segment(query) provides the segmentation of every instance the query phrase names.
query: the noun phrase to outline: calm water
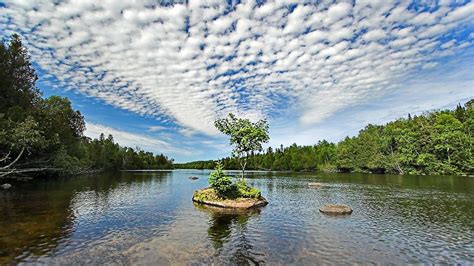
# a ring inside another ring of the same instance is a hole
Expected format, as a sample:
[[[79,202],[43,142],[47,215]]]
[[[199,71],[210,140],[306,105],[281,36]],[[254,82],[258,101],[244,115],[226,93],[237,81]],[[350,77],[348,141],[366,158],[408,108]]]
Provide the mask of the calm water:
[[[247,181],[261,189],[270,204],[258,211],[238,213],[223,213],[193,205],[191,198],[192,192],[207,185],[208,171],[179,170],[171,172],[129,172],[43,181],[39,180],[15,184],[9,191],[0,190],[0,264],[18,263],[100,264],[110,262],[122,264],[218,263],[251,264],[265,263],[274,264],[330,262],[391,262],[395,263],[442,262],[474,263],[474,178],[452,177],[410,176],[406,177],[385,175],[256,173]],[[325,203],[345,203],[354,209],[353,215],[342,217],[325,216],[317,210]],[[327,182],[331,188],[323,189],[307,188],[307,182]],[[192,181],[187,178],[192,175],[198,176],[199,180]]]

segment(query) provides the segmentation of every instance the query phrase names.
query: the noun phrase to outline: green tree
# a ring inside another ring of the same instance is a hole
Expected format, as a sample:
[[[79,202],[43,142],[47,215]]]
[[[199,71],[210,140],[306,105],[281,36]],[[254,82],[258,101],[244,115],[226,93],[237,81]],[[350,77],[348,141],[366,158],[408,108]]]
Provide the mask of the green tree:
[[[214,188],[214,189],[221,197],[225,197],[228,192],[232,189],[232,181],[228,175],[227,177],[223,171],[223,166],[221,162],[217,162],[215,169],[210,175],[209,181],[210,187]]]
[[[0,47],[0,113],[8,113],[9,109],[13,107],[20,110],[26,114],[30,112],[41,99],[41,95],[35,84],[38,77],[37,76],[34,69],[31,64],[27,49],[23,45],[18,35],[14,34],[11,38],[9,44],[1,43]]]
[[[230,136],[230,144],[235,146],[232,152],[233,156],[239,158],[242,171],[242,180],[244,179],[245,169],[247,163],[247,159],[251,154],[253,152],[263,150],[262,144],[269,142],[269,137],[268,133],[269,127],[267,120],[260,120],[254,123],[247,119],[238,118],[230,112],[227,118],[215,120],[215,125],[218,130],[227,135]]]
[[[0,43],[0,165],[0,177],[8,175],[29,172],[29,174],[37,174],[35,169],[45,169],[62,173],[76,173],[88,169],[126,169],[149,168],[160,169],[173,167],[172,160],[161,154],[156,156],[149,152],[120,147],[113,139],[111,135],[107,138],[102,134],[99,140],[92,140],[82,135],[85,129],[84,118],[80,112],[72,108],[71,103],[67,98],[52,96],[44,100],[36,86],[37,75],[31,64],[28,52],[17,35],[13,35],[10,41]]]
[[[444,164],[448,163],[436,172],[438,171],[444,174],[448,174],[459,173],[460,163],[469,159],[463,146],[467,144],[469,141],[463,131],[463,124],[453,115],[448,113],[444,113],[437,116],[433,135],[434,147],[434,151],[439,160]]]

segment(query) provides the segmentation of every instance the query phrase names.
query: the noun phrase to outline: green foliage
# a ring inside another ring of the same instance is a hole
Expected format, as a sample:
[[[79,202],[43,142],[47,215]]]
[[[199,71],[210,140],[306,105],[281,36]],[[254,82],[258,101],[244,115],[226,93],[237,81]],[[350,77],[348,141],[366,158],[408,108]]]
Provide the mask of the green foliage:
[[[217,162],[215,169],[210,175],[209,182],[210,186],[213,190],[219,199],[226,199],[249,198],[258,198],[262,195],[259,189],[248,186],[245,180],[242,179],[233,184],[230,177],[226,176],[223,170],[223,166],[221,162]],[[199,197],[206,197],[204,199],[211,199],[214,195],[207,193],[201,193]]]
[[[175,169],[214,169],[216,165],[216,161],[210,160],[206,161],[195,161],[187,163],[175,163],[174,166]]]
[[[246,198],[259,198],[261,195],[261,191],[257,188],[248,186],[248,185],[245,180],[238,180],[235,185],[237,189],[239,197]]]
[[[230,144],[235,146],[233,150],[234,156],[241,157],[248,154],[253,151],[262,151],[262,144],[268,142],[269,138],[268,133],[269,126],[266,120],[259,120],[258,122],[254,123],[247,119],[238,118],[234,115],[231,112],[226,119],[219,119],[215,121],[216,128],[223,133],[230,136]]]
[[[197,202],[212,201],[217,201],[222,200],[222,196],[218,195],[214,189],[203,189],[205,190],[200,190],[195,192],[193,195],[194,200],[199,201]]]
[[[2,162],[6,164],[13,162],[16,169],[36,167],[43,168],[60,168],[64,173],[81,171],[87,169],[168,169],[173,167],[172,161],[162,154],[157,155],[137,149],[121,147],[113,141],[113,137],[96,139],[92,140],[83,136],[85,128],[84,118],[80,112],[72,108],[71,103],[67,98],[56,96],[43,99],[35,84],[37,77],[34,69],[31,65],[28,53],[17,35],[13,35],[9,43],[0,43],[0,159],[9,154],[9,160]],[[13,160],[18,157],[18,161]]]
[[[153,153],[144,151],[139,148],[134,149],[127,147],[122,147],[117,143],[115,143],[112,135],[110,134],[106,139],[103,133],[98,139],[91,140],[89,139],[85,139],[86,144],[86,152],[91,162],[91,167],[97,169],[117,170],[124,169],[170,169],[173,167],[172,158],[171,160],[163,154],[155,155]]]
[[[4,143],[8,143],[12,149],[17,150],[23,147],[29,149],[37,148],[41,148],[45,146],[46,141],[39,126],[39,123],[35,121],[33,117],[29,116],[22,121],[18,121],[17,123],[10,123],[11,127],[7,128],[3,131],[7,133],[6,142]]]
[[[473,174],[473,145],[472,130],[473,112],[470,106],[472,100],[463,107],[459,104],[454,111],[446,110],[427,113],[405,119],[399,119],[382,126],[368,126],[355,137],[346,139],[338,144],[337,151],[337,159],[336,163],[339,169],[348,169],[363,172],[378,172],[418,174]]]
[[[215,121],[215,126],[218,130],[227,135],[230,136],[230,144],[234,146],[232,154],[234,157],[239,158],[242,170],[242,177],[243,179],[248,156],[255,151],[262,151],[262,144],[269,142],[269,137],[268,133],[269,127],[267,120],[260,120],[254,123],[247,119],[238,118],[230,112],[228,117],[223,119],[219,119]]]
[[[11,111],[17,114],[28,115],[41,99],[41,95],[35,84],[37,77],[34,69],[31,64],[27,49],[23,45],[18,35],[14,34],[9,43],[0,43],[0,50],[0,113],[8,114]],[[9,114],[14,117],[13,113]]]
[[[294,144],[289,147],[281,147],[274,149],[270,146],[264,153],[252,154],[252,153],[246,158],[247,162],[247,168],[254,170],[285,170],[300,171],[331,170],[335,168],[334,163],[336,156],[336,145],[325,141],[321,141],[313,146],[298,146]],[[215,165],[215,161],[200,161],[182,164],[178,164],[180,168],[197,169],[209,169],[211,165]],[[239,169],[239,165],[238,158],[232,157],[222,159],[222,161],[225,169]]]
[[[210,185],[219,195],[224,196],[232,189],[232,181],[230,177],[226,176],[224,172],[223,171],[223,167],[222,163],[218,162],[216,165],[215,170],[210,174],[209,183]]]
[[[474,158],[473,154],[474,138],[474,100],[470,100],[463,106],[459,105],[453,110],[436,111],[413,117],[409,115],[407,119],[401,118],[383,125],[368,125],[355,137],[347,137],[337,144],[321,141],[313,146],[298,146],[294,144],[288,147],[280,147],[276,149],[269,148],[263,153],[251,153],[245,157],[247,164],[247,169],[262,170],[285,170],[298,171],[335,170],[343,172],[355,171],[360,172],[408,174],[474,174]],[[224,169],[239,169],[239,163],[236,158],[223,158]],[[193,162],[179,165],[183,168],[193,168],[197,165]],[[214,161],[200,161],[198,165],[203,166],[211,166]]]
[[[69,155],[66,150],[62,149],[55,154],[55,155],[53,159],[53,163],[56,168],[60,169],[59,171],[64,174],[71,173],[77,173],[89,167],[91,163],[88,159],[89,158],[81,158],[83,159],[73,156]]]

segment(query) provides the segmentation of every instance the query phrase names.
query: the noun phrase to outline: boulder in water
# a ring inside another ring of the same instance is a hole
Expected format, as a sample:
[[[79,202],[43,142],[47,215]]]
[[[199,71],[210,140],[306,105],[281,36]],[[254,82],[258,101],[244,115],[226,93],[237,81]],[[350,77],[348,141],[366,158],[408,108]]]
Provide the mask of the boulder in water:
[[[4,189],[8,189],[12,187],[12,186],[13,185],[6,183],[0,186]]]
[[[199,178],[195,176],[190,176],[189,179],[192,180],[196,180]]]
[[[324,184],[320,183],[308,183],[308,187],[313,188],[321,188],[326,187]]]
[[[319,209],[320,212],[327,214],[336,215],[340,215],[351,214],[353,211],[349,206],[341,204],[326,204]]]

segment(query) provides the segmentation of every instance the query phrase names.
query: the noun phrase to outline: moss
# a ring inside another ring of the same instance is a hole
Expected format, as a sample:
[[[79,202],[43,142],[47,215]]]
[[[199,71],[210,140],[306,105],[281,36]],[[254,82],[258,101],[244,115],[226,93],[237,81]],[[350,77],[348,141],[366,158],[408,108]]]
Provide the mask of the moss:
[[[212,188],[206,188],[208,189],[204,189],[196,191],[193,196],[194,199],[199,202],[208,201],[215,201],[224,200],[220,197],[219,197],[215,190]]]
[[[216,201],[233,200],[246,199],[250,198],[253,199],[257,199],[261,197],[261,193],[259,189],[252,187],[248,186],[245,181],[239,181],[235,184],[232,184],[231,188],[224,194],[219,193],[213,188],[208,188],[196,191],[193,196],[194,199],[199,202],[206,201]]]

